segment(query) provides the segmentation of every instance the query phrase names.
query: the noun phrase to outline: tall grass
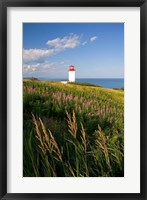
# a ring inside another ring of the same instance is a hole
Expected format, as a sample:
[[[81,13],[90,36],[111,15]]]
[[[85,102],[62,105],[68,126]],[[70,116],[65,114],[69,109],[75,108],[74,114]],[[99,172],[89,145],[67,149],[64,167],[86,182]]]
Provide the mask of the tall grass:
[[[100,176],[109,177],[120,177],[124,175],[124,141],[123,137],[124,133],[123,118],[123,91],[108,90],[103,88],[96,88],[71,84],[64,86],[59,83],[53,83],[33,81],[24,81],[24,152],[23,156],[24,160],[24,176],[49,177],[102,177]]]

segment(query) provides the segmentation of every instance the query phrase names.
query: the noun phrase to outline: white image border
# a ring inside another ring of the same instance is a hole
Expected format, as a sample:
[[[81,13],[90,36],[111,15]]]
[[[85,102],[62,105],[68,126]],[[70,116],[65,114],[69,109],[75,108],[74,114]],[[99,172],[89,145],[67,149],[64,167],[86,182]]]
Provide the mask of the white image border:
[[[118,7],[113,8],[83,7],[70,7],[62,8],[54,7],[34,8],[12,7],[7,9],[7,29],[8,33],[7,38],[7,62],[8,95],[7,93],[8,100],[7,105],[8,110],[7,117],[8,115],[7,152],[7,173],[8,179],[7,192],[10,193],[140,193],[140,8],[122,8]],[[107,178],[103,177],[89,178],[70,178],[30,177],[23,177],[23,153],[22,149],[23,145],[22,118],[22,107],[23,103],[22,94],[22,44],[22,22],[32,22],[36,23],[49,22],[91,22],[124,23],[125,35],[124,34],[125,42],[124,46],[125,52],[125,71],[124,75],[125,83],[125,129],[124,133],[125,139],[125,177],[111,177]]]

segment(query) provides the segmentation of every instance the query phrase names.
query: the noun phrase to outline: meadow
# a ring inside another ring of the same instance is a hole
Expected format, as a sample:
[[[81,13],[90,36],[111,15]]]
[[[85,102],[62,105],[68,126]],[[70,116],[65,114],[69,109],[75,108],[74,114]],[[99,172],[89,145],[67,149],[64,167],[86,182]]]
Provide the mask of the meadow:
[[[122,90],[107,89],[102,87],[95,86],[95,85],[70,83],[66,84],[55,82],[32,80],[24,80],[23,83],[23,176],[26,177],[124,177],[124,91]]]

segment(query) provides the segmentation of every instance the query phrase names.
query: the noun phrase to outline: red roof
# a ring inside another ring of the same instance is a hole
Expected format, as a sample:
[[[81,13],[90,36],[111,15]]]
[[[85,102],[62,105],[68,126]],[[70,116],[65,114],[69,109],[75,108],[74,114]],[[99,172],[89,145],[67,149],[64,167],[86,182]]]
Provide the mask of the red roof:
[[[75,71],[74,65],[73,67],[72,64],[69,68],[69,71]]]

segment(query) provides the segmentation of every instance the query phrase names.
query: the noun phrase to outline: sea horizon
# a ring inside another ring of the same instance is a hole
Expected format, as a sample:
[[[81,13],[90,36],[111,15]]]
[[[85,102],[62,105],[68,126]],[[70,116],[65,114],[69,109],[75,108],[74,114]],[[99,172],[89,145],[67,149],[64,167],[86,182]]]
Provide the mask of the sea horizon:
[[[76,78],[75,82],[87,83],[96,84],[94,85],[99,85],[106,88],[124,88],[124,78]],[[55,81],[68,81],[68,77],[67,79],[65,78],[56,78],[40,77],[34,77],[40,80]],[[33,77],[31,77],[22,77],[25,79],[29,79]]]

